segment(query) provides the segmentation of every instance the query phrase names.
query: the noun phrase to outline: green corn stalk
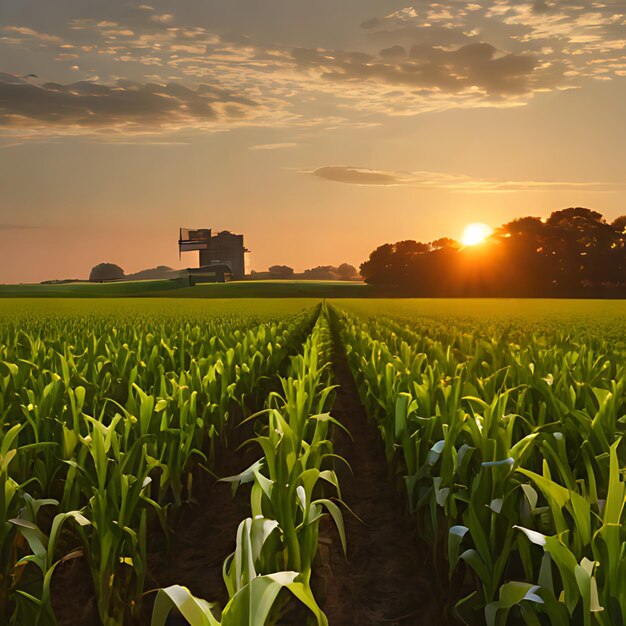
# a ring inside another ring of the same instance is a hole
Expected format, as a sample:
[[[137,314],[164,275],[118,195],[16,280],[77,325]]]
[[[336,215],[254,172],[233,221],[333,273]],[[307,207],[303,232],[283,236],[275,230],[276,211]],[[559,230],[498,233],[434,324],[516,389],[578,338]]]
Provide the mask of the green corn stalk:
[[[73,521],[80,527],[88,526],[90,522],[78,511],[57,514],[53,519],[49,537],[45,535],[37,525],[37,515],[40,508],[45,505],[59,505],[56,500],[34,500],[25,493],[25,505],[19,516],[10,520],[29,545],[32,553],[21,558],[16,565],[16,569],[20,571],[19,577],[23,578],[23,570],[31,563],[37,567],[42,578],[40,588],[37,594],[19,588],[19,583],[16,592],[16,608],[12,616],[12,623],[19,624],[29,623],[54,626],[56,622],[51,603],[51,585],[53,573],[59,564],[70,559],[82,556],[82,550],[74,550],[58,560],[55,555],[63,525],[69,520]]]
[[[216,604],[195,598],[185,587],[175,585],[158,591],[151,622],[152,626],[164,626],[171,611],[176,608],[192,626],[272,626],[280,616],[283,594],[286,590],[301,603],[307,607],[319,626],[327,626],[328,622],[313,597],[308,586],[298,581],[299,573],[295,571],[264,573],[268,566],[267,548],[279,530],[277,522],[260,517],[255,519],[249,518],[240,523],[237,534],[237,545],[234,553],[225,563],[224,572],[231,598],[221,613]],[[273,558],[269,556],[270,568]]]
[[[528,624],[535,625],[541,612],[554,624],[568,623],[569,618],[597,623],[622,623],[621,594],[603,577],[610,562],[612,581],[619,580],[621,563],[621,507],[611,506],[612,525],[602,524],[607,509],[603,499],[610,489],[612,503],[619,501],[618,476],[616,438],[623,428],[625,369],[620,363],[620,347],[589,337],[572,340],[557,327],[535,334],[523,327],[502,329],[484,324],[470,332],[426,319],[410,322],[377,317],[365,323],[335,311],[360,395],[371,418],[377,421],[389,461],[404,478],[409,504],[417,516],[420,535],[432,545],[436,563],[447,554],[447,573],[453,577],[461,561],[469,567],[474,581],[457,605],[457,613],[484,608],[490,623],[504,623],[514,606]],[[571,571],[567,606],[541,582],[550,579],[547,561],[539,559],[515,531],[515,526],[536,527],[544,537],[558,532],[558,543],[572,558],[562,556]],[[614,612],[581,609],[585,606],[611,606]],[[524,582],[504,583],[523,574]],[[599,603],[593,603],[596,586]]]

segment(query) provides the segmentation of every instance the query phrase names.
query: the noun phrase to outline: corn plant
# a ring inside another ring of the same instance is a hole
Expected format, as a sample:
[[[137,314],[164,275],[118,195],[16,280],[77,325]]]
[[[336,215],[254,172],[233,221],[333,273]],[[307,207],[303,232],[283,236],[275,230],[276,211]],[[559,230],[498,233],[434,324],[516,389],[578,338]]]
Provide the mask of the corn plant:
[[[402,475],[410,507],[416,514],[419,533],[431,545],[435,567],[456,581],[446,592],[456,599],[453,611],[460,617],[482,609],[488,624],[504,624],[513,610],[529,625],[539,624],[539,614],[551,624],[597,624],[622,623],[624,616],[619,584],[622,562],[623,484],[620,477],[618,448],[624,421],[626,373],[623,363],[623,343],[601,340],[590,332],[567,335],[559,325],[548,325],[532,333],[527,328],[488,323],[470,328],[462,319],[446,325],[426,318],[412,322],[378,317],[365,322],[337,313],[348,355],[366,410],[379,427],[390,464]],[[545,554],[540,558],[531,548],[533,543],[544,546]],[[458,589],[466,590],[459,599]]]
[[[187,588],[175,585],[158,591],[152,618],[152,626],[164,626],[172,608],[177,608],[191,626],[272,626],[280,616],[280,606],[277,601],[282,592],[287,591],[310,610],[318,625],[326,626],[328,622],[313,597],[308,586],[299,581],[300,574],[296,571],[272,571],[275,559],[276,543],[279,527],[276,521],[259,517],[242,521],[238,528],[236,550],[224,563],[224,578],[229,590],[230,600],[222,612],[216,604],[193,597]]]
[[[233,407],[239,405],[244,413],[256,402],[264,380],[275,375],[309,332],[317,313],[313,308],[291,318],[263,321],[251,316],[186,318],[181,325],[179,315],[108,315],[21,317],[7,322],[0,330],[0,426],[3,432],[1,478],[4,483],[0,539],[4,564],[0,594],[1,619],[8,619],[15,604],[14,566],[22,551],[16,549],[17,527],[9,522],[22,506],[24,497],[57,499],[62,513],[81,510],[91,525],[74,527],[68,542],[81,549],[92,573],[100,617],[104,624],[120,624],[139,615],[147,564],[147,533],[156,520],[167,536],[171,512],[193,497],[193,473],[200,464],[210,470],[217,442],[226,447]]]
[[[292,357],[287,376],[280,381],[282,393],[274,392],[267,397],[267,409],[249,418],[256,420],[261,432],[249,442],[259,445],[264,456],[239,474],[222,480],[232,483],[234,490],[242,483],[253,483],[251,493],[251,518],[240,525],[237,537],[237,550],[224,563],[224,578],[230,598],[219,623],[215,605],[196,600],[186,589],[176,586],[159,592],[153,614],[153,624],[162,624],[171,606],[177,606],[192,624],[274,624],[281,614],[289,597],[280,591],[284,588],[310,609],[318,624],[327,624],[326,618],[315,602],[310,587],[311,574],[318,544],[319,523],[325,513],[330,514],[338,529],[344,550],[346,542],[342,513],[336,502],[323,496],[323,485],[341,497],[336,473],[323,465],[334,456],[329,431],[330,424],[342,427],[326,410],[331,403],[333,390],[329,366],[331,339],[326,308],[322,309],[312,332],[305,342],[301,354]]]
[[[11,621],[16,624],[24,624],[29,623],[54,626],[56,622],[51,606],[51,588],[52,576],[57,566],[63,562],[82,555],[82,550],[75,550],[57,559],[56,554],[59,540],[64,524],[71,519],[80,527],[88,526],[90,522],[78,511],[57,514],[53,519],[49,536],[45,535],[37,525],[38,510],[45,505],[58,505],[57,501],[51,499],[45,500],[35,500],[25,493],[24,506],[17,517],[9,521],[27,542],[33,554],[26,555],[17,562],[15,577],[18,581],[27,577],[24,571],[29,563],[37,567],[41,576],[41,583],[37,585],[38,589],[37,595],[22,589],[16,589],[16,608]]]

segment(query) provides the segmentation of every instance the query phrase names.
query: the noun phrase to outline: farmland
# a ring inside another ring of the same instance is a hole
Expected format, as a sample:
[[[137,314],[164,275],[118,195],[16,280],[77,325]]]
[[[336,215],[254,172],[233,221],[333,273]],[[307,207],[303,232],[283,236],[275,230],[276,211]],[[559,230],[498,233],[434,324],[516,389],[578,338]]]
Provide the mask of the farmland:
[[[164,624],[175,607],[193,624],[380,624],[571,624],[607,626],[626,622],[626,551],[623,429],[626,416],[626,304],[622,301],[446,300],[318,299],[14,299],[0,300],[0,494],[1,622],[20,624]]]
[[[337,298],[368,297],[377,293],[372,287],[361,282],[340,281],[292,280],[243,280],[224,283],[210,283],[189,287],[186,281],[179,279],[173,280],[146,280],[99,283],[82,282],[58,284],[36,284],[0,285],[0,298],[115,298],[136,297],[217,298],[301,298],[305,297],[318,298]]]

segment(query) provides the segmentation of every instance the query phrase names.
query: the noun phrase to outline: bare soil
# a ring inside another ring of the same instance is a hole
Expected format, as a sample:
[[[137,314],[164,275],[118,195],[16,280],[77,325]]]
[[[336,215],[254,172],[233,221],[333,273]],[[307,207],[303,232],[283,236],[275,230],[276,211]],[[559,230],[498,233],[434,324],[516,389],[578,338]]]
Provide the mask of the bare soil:
[[[350,432],[354,441],[337,429],[335,451],[349,462],[352,473],[340,462],[336,467],[344,501],[362,521],[346,512],[344,516],[348,547],[347,560],[343,553],[337,531],[328,523],[321,534],[320,565],[316,572],[321,604],[332,626],[355,624],[366,626],[444,625],[448,623],[437,598],[436,585],[425,554],[420,554],[414,523],[407,513],[403,498],[398,492],[391,478],[380,436],[375,426],[368,420],[347,362],[344,349],[335,333],[334,373],[338,389],[332,413]]]
[[[235,497],[232,496],[230,484],[215,481],[203,496],[198,504],[187,507],[182,518],[179,522],[169,551],[153,553],[150,563],[150,578],[145,585],[149,588],[156,589],[176,584],[186,586],[195,596],[212,602],[217,600],[223,608],[228,600],[228,595],[222,576],[222,566],[225,559],[235,549],[237,529],[241,521],[250,516],[249,485],[240,486]],[[226,476],[238,473],[253,463],[260,454],[258,450],[247,447],[243,451],[226,454],[219,475]],[[149,624],[154,594],[146,599],[141,624]],[[182,619],[170,620],[172,625],[188,624]]]

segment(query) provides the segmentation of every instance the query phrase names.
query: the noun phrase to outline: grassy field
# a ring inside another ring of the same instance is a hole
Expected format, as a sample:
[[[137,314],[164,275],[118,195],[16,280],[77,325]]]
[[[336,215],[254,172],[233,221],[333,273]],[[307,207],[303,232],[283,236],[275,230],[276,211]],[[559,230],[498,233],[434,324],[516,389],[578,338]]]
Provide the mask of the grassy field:
[[[218,284],[208,284],[182,288],[174,293],[178,297],[227,298],[246,298],[250,297],[263,298],[288,298],[292,297],[329,298],[348,298],[368,296],[372,291],[370,286],[360,283],[341,281],[293,281],[283,280],[281,281],[240,281]]]
[[[0,285],[0,298],[24,297],[59,298],[65,297],[80,298],[115,297],[170,297],[193,298],[284,298],[296,297],[337,298],[366,297],[373,293],[371,287],[362,283],[339,281],[238,281],[227,283],[206,284],[190,287],[180,280],[149,280],[147,281],[128,281],[102,284],[85,282],[56,285],[29,284],[17,285]]]
[[[55,298],[72,297],[76,298],[89,297],[120,297],[147,296],[180,289],[181,285],[178,281],[162,280],[148,280],[144,281],[131,281],[108,283],[91,283],[87,282],[58,284],[32,284],[0,285],[0,297],[28,297]]]

